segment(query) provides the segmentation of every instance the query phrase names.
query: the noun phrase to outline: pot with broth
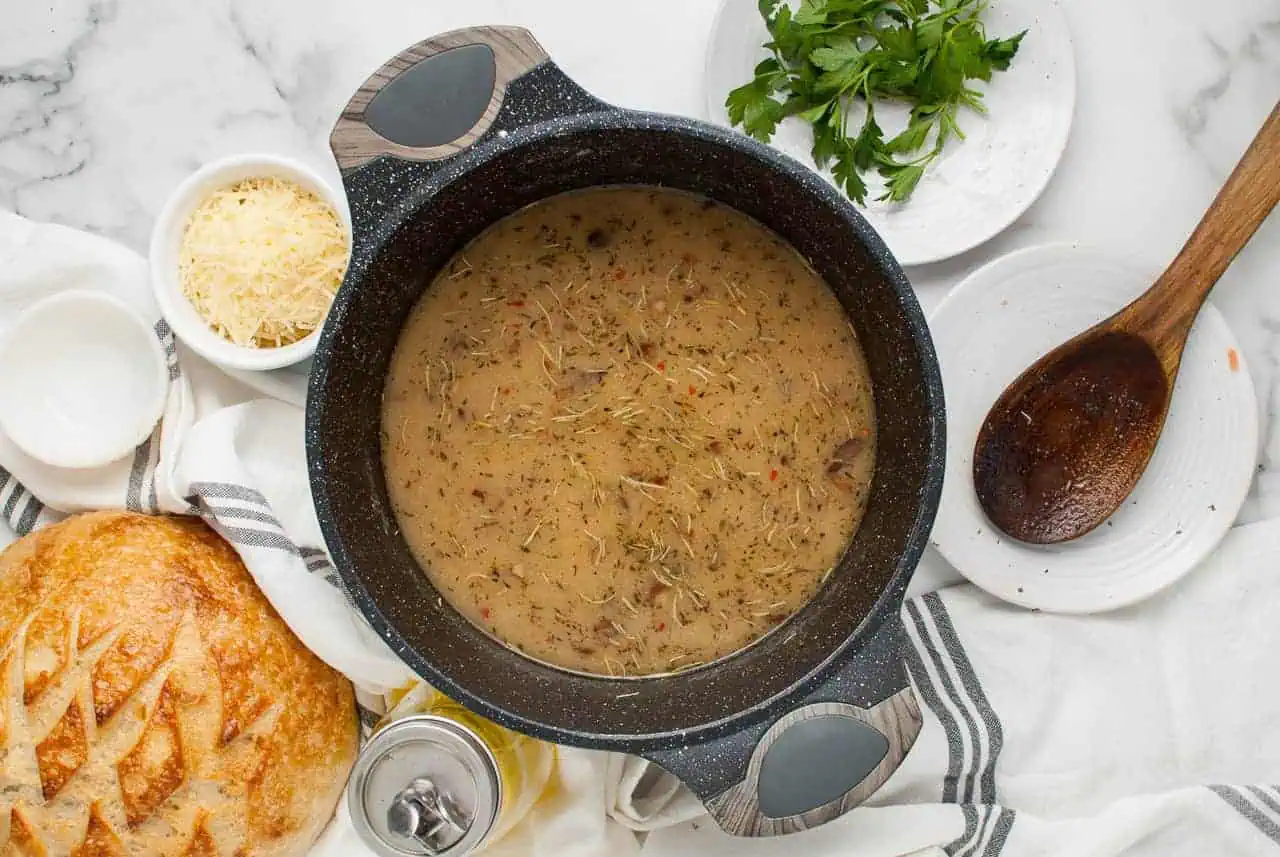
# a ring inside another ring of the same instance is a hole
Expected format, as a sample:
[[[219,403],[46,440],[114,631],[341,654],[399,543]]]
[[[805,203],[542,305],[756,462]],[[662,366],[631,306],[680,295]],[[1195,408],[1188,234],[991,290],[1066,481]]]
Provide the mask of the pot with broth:
[[[686,193],[646,187],[612,187],[553,196],[495,223],[454,257],[412,310],[395,349],[383,394],[382,451],[387,488],[403,537],[436,588],[473,623],[529,657],[571,670],[613,676],[666,674],[716,660],[756,641],[810,601],[835,566],[862,518],[875,466],[875,418],[868,366],[840,303],[799,254],[773,233],[734,209]]]
[[[447,32],[410,45],[376,69],[347,103],[329,137],[352,214],[352,262],[318,342],[307,402],[307,453],[317,517],[338,574],[371,627],[403,662],[441,691],[494,722],[555,743],[641,755],[681,779],[729,834],[771,837],[835,819],[879,789],[899,766],[921,729],[920,709],[903,662],[902,600],[936,512],[942,479],[946,421],[940,375],[922,312],[893,254],[841,192],[802,165],[743,135],[690,119],[634,111],[600,102],[566,76],[527,30],[497,26]]]

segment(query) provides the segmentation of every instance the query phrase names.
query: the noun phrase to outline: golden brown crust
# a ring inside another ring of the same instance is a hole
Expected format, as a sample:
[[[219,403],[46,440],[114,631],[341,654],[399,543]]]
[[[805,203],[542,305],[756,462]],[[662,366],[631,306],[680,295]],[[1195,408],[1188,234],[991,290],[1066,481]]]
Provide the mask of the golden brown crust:
[[[357,750],[358,731],[351,685],[302,646],[271,608],[230,546],[197,520],[93,512],[30,535],[0,554],[0,857],[36,854],[291,857],[304,854],[332,813]]]

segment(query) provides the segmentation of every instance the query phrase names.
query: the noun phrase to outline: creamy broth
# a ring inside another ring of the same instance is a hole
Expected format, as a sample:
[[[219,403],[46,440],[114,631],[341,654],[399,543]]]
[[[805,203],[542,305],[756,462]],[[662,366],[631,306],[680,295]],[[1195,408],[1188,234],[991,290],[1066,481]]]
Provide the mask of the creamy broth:
[[[576,192],[544,200],[493,225],[453,259],[411,312],[392,360],[384,398],[382,441],[387,484],[403,537],[435,586],[471,621],[531,657],[567,668],[605,675],[644,675],[680,670],[727,655],[756,640],[808,602],[835,565],[863,516],[875,459],[873,399],[866,362],[837,299],[797,253],[774,234],[735,210],[681,192],[629,186]]]

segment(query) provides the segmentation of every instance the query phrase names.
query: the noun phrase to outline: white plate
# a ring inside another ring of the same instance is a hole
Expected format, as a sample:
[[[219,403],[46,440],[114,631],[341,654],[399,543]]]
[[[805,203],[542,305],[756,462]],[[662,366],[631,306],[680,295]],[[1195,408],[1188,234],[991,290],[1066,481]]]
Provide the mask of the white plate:
[[[1075,541],[1053,546],[1031,546],[1006,538],[989,524],[978,504],[973,484],[972,459],[976,434],[989,409],[1007,385],[1044,353],[1119,309],[1146,288],[1159,274],[1094,251],[1066,244],[1029,248],[995,260],[960,283],[932,314],[930,325],[942,370],[947,406],[948,453],[943,495],[932,537],[935,546],[965,577],[997,597],[1025,607],[1072,613],[1103,611],[1134,603],[1179,579],[1210,553],[1232,524],[1251,484],[1257,458],[1258,422],[1254,388],[1236,340],[1217,308],[1207,304],[1192,329],[1161,440],[1148,468],[1127,502],[1104,525]]]
[[[964,110],[958,121],[967,139],[952,141],[924,176],[906,204],[875,203],[881,189],[879,176],[867,176],[870,192],[863,213],[902,265],[917,265],[950,258],[989,240],[1010,225],[1037,199],[1049,181],[1066,146],[1076,98],[1075,59],[1068,28],[1059,0],[994,0],[984,19],[990,37],[1007,37],[1024,29],[1029,30],[1008,72],[996,73],[990,84],[982,85],[989,112],[986,117]],[[722,125],[730,125],[724,103],[729,91],[751,80],[753,67],[769,54],[762,46],[770,37],[754,0],[723,0],[709,43],[704,79],[708,119]],[[793,117],[780,125],[771,145],[811,167],[812,127]],[[907,111],[900,105],[877,106],[877,120],[888,137],[905,127]]]

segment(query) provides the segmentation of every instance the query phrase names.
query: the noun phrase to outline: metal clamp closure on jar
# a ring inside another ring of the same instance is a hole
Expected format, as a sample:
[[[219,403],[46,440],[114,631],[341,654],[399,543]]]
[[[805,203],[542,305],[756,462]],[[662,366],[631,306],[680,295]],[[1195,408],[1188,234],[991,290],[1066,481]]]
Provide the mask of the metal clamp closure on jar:
[[[387,826],[390,831],[404,837],[418,839],[432,856],[441,854],[457,843],[466,833],[473,819],[462,814],[449,798],[440,793],[432,780],[426,777],[416,779],[398,795],[387,812]]]

